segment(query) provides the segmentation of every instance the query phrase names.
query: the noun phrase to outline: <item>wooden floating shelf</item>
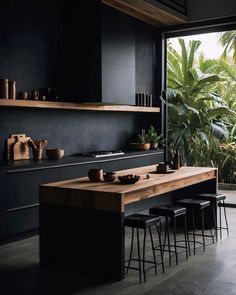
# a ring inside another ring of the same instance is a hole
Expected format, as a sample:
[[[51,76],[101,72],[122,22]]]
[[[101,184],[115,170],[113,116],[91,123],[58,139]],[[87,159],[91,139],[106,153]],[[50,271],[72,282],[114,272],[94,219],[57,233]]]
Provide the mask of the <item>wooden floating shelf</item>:
[[[157,113],[161,110],[157,107],[145,107],[126,105],[122,105],[95,103],[81,103],[63,102],[43,101],[21,100],[4,99],[0,99],[0,108],[1,106],[8,107],[14,107],[35,108],[39,108],[62,109],[66,109],[86,111],[105,111],[128,112],[144,112]]]
[[[160,27],[167,25],[175,25],[187,22],[187,17],[183,14],[162,4],[157,1],[149,0],[102,0],[102,3],[112,7],[123,12],[132,16],[140,20],[155,26]]]

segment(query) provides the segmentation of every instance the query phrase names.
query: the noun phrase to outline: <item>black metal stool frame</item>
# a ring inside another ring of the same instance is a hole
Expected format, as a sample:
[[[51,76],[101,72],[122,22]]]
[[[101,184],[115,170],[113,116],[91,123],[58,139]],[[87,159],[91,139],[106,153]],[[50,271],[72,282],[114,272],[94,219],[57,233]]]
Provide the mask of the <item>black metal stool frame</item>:
[[[218,230],[220,230],[220,237],[222,240],[222,229],[226,229],[227,231],[227,235],[229,235],[229,230],[227,217],[226,213],[226,209],[224,200],[221,200],[218,202],[219,212],[220,225],[219,228],[216,224],[216,238],[218,241]],[[224,215],[225,219],[226,227],[222,227],[222,222],[221,211],[221,207],[223,207],[224,211]],[[216,204],[216,209],[217,207],[217,202]],[[222,203],[220,202],[222,201]]]
[[[163,252],[168,252],[169,254],[169,266],[171,266],[171,259],[174,254],[175,255],[176,261],[176,266],[178,263],[178,254],[185,252],[186,252],[186,259],[188,259],[188,254],[191,254],[190,249],[188,233],[187,229],[186,214],[184,214],[184,235],[185,239],[183,240],[177,240],[176,237],[176,218],[177,216],[169,217],[172,218],[173,220],[173,231],[174,241],[174,245],[170,244],[169,224],[169,218],[168,216],[165,216],[165,233],[163,245]],[[185,246],[181,246],[176,244],[180,242],[185,242]],[[177,252],[177,248],[179,248],[186,249],[180,252]],[[167,236],[168,243],[166,246],[166,238]],[[169,247],[168,248],[168,250],[165,250],[165,246]],[[175,250],[171,250],[171,247],[174,247]],[[172,252],[173,254],[172,256],[171,254]]]
[[[188,229],[188,236],[191,235],[193,235],[193,241],[189,240],[189,242],[193,242],[194,244],[194,255],[196,252],[196,243],[204,245],[203,246],[203,251],[205,251],[206,244],[205,241],[205,237],[209,237],[212,238],[214,245],[214,236],[211,231],[211,235],[205,234],[205,218],[204,209],[206,208],[201,209],[201,231],[202,233],[200,234],[196,233],[195,221],[196,209],[194,208],[190,209],[189,207],[187,210],[187,215],[191,215],[189,214],[192,213],[192,231],[191,233]],[[198,241],[196,241],[196,236],[201,236],[202,238],[202,242]],[[215,221],[215,211],[213,214]],[[189,252],[191,256],[191,253],[190,249],[189,247]]]
[[[138,252],[138,259],[134,258],[132,258],[134,237],[134,227],[131,228],[132,230],[131,246],[130,250],[129,259],[124,262],[127,263],[128,261],[128,265],[124,267],[126,268],[126,273],[128,273],[128,270],[131,269],[138,270],[139,272],[139,281],[141,284],[142,280],[142,271],[143,273],[144,282],[146,282],[146,275],[145,262],[149,263],[154,264],[155,272],[156,275],[157,273],[157,267],[158,265],[162,265],[162,271],[164,274],[164,265],[162,248],[161,239],[160,228],[159,230],[158,225],[155,225],[157,231],[159,242],[161,260],[160,264],[156,262],[156,257],[154,249],[154,245],[152,233],[151,229],[152,225],[148,227],[151,240],[151,244],[153,255],[153,261],[145,260],[146,240],[146,228],[142,229],[144,230],[143,247],[143,256],[141,260],[140,249],[139,229],[137,226],[136,229],[137,244]],[[140,262],[139,263],[139,268],[130,266],[130,264],[132,260]],[[142,268],[141,265],[141,261],[142,263]],[[160,222],[160,226],[161,228],[161,224]]]

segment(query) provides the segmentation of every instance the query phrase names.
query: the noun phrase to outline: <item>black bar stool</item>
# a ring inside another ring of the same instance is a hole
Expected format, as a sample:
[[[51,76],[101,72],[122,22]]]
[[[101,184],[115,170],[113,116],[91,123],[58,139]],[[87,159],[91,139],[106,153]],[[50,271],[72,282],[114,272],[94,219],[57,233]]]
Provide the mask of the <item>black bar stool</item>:
[[[198,198],[201,199],[205,200],[210,201],[211,205],[213,209],[213,214],[215,231],[216,241],[218,241],[218,230],[220,230],[220,237],[222,240],[222,229],[226,229],[227,231],[228,236],[229,234],[229,230],[227,217],[225,204],[224,199],[225,201],[226,197],[224,194],[202,193],[197,195]],[[221,207],[223,207],[224,213],[225,223],[226,227],[222,227]],[[219,217],[220,225],[218,228],[217,215],[217,206],[219,209]]]
[[[187,211],[187,215],[193,214],[192,215],[192,232],[189,231],[189,224],[187,224],[187,235],[193,235],[193,241],[189,241],[194,243],[194,255],[196,252],[196,243],[202,244],[203,246],[203,251],[205,251],[205,232],[204,225],[205,227],[204,220],[204,209],[209,206],[210,206],[210,201],[200,200],[201,199],[196,199],[184,198],[186,199],[181,199],[176,202],[177,205],[181,206],[186,207]],[[199,211],[200,209],[201,213],[201,234],[196,233],[195,224],[196,223],[195,216],[197,210]],[[196,241],[196,236],[201,236],[202,238],[202,242],[198,241]],[[213,236],[214,235],[210,236],[213,237]]]
[[[165,233],[163,247],[163,252],[168,252],[169,254],[169,266],[171,266],[171,258],[174,254],[175,255],[176,261],[176,266],[178,263],[178,255],[177,248],[183,248],[186,254],[186,259],[188,259],[188,250],[189,246],[187,233],[186,220],[186,208],[184,207],[179,207],[172,205],[160,205],[149,209],[149,213],[157,216],[161,216],[165,217]],[[176,218],[181,216],[185,217],[184,218],[184,241],[182,240],[176,240]],[[169,222],[169,218],[173,218],[173,227],[174,243],[172,244],[170,243]],[[178,242],[185,242],[185,246],[177,245]],[[167,238],[168,243],[166,246],[166,236]],[[165,246],[169,247],[167,248],[169,249],[165,249]],[[183,252],[184,251],[180,252],[179,253],[179,254]],[[174,250],[171,249],[174,247]]]
[[[162,270],[164,273],[164,266],[162,249],[160,233],[161,219],[158,217],[149,215],[139,214],[133,214],[125,217],[124,224],[126,226],[132,228],[131,248],[130,249],[129,259],[125,262],[129,264],[125,267],[127,270],[127,274],[129,269],[134,269],[139,271],[139,278],[140,284],[142,281],[142,271],[143,273],[144,282],[146,282],[146,278],[145,263],[149,263],[154,264],[155,274],[157,274],[157,266],[162,264]],[[155,226],[157,231],[159,241],[160,251],[161,262],[157,264],[154,248],[154,244],[153,240],[152,229],[151,231],[152,226]],[[153,256],[153,261],[145,260],[146,238],[146,231],[148,228],[151,240],[151,244]],[[134,237],[134,229],[136,228],[137,239],[138,259],[132,257]],[[143,246],[143,255],[141,260],[140,252],[139,229],[144,229]],[[138,261],[139,267],[134,267],[130,266],[131,260]],[[142,266],[140,265],[142,261]]]

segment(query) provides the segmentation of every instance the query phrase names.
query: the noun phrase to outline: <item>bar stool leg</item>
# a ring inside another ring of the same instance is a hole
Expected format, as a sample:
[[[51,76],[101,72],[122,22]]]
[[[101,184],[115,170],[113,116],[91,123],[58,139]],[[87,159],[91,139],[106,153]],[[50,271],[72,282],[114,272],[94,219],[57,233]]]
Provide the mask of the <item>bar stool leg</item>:
[[[222,239],[222,223],[221,210],[221,206],[219,206],[220,218],[220,239]]]
[[[178,263],[178,257],[177,253],[176,240],[176,219],[174,216],[173,221],[174,229],[173,227],[174,241],[175,254],[176,260],[176,266]]]
[[[154,247],[153,238],[152,234],[151,227],[149,227],[149,232],[151,240],[151,244],[153,255],[153,257],[155,265],[155,274],[157,274],[157,271],[156,258]],[[161,251],[162,251],[161,247],[160,250]],[[159,238],[160,240],[160,237]]]
[[[184,216],[184,233],[185,239],[186,255],[186,259],[188,259],[188,250],[190,254],[190,248],[188,234],[187,229],[186,214]]]
[[[217,207],[215,203],[214,205],[212,205],[213,210],[213,214],[214,224],[215,230],[216,242],[218,242],[218,229],[216,228],[218,228],[216,216],[216,213]]]
[[[169,266],[171,266],[171,258],[172,260],[171,256],[171,252],[170,241],[169,226],[168,217],[166,217],[166,225],[167,235],[168,245],[169,259]]]
[[[227,235],[229,235],[228,221],[227,218],[225,204],[224,200],[223,199],[223,204],[224,212],[225,220],[227,232]]]
[[[212,239],[213,245],[214,243],[214,237],[216,233],[216,229],[215,231],[216,226],[214,212],[214,206],[212,203],[212,207],[211,205],[213,211],[213,215],[214,229],[214,235],[212,232],[212,228],[210,228],[210,232]]]
[[[165,228],[164,233],[165,231],[164,235],[163,248],[163,253],[165,250],[166,239],[167,233],[167,217],[165,217]]]
[[[204,228],[204,209],[200,210],[202,211],[202,235],[203,247],[204,252],[205,250],[205,243]]]
[[[132,228],[132,232],[131,245],[129,259],[127,268],[126,272],[128,275],[128,272],[130,265],[132,257],[133,248],[134,234],[134,228]]]
[[[161,239],[161,232],[156,224],[156,227],[158,235],[159,241],[159,245],[161,256],[162,271],[164,273],[165,272],[164,267],[163,253]]]
[[[194,248],[194,256],[196,252],[196,244],[195,229],[195,211],[193,208],[192,213],[192,220],[193,230],[193,234]]]
[[[141,284],[141,263],[140,250],[139,235],[139,231],[137,227],[136,231],[137,230],[136,234],[137,232],[137,241],[138,251],[138,255],[139,269],[139,280]]]
[[[145,267],[145,253],[146,239],[146,227],[144,230],[143,246],[143,272],[144,282],[146,282],[146,278]]]

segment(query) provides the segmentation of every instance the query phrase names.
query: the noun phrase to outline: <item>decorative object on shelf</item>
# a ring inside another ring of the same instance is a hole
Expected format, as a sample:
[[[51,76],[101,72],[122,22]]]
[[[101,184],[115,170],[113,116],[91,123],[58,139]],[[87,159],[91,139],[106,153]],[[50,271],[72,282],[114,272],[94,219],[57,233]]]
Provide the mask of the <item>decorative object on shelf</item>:
[[[9,81],[9,99],[16,99],[16,81]]]
[[[157,167],[156,165],[156,171],[159,172],[168,172],[169,170],[169,164],[168,164],[164,162],[160,162],[160,164],[159,162]]]
[[[57,160],[61,159],[64,155],[64,149],[58,148],[49,148],[47,149],[46,150],[46,157],[47,155],[48,159],[53,160]]]
[[[113,182],[116,178],[116,173],[114,172],[107,172],[103,174],[103,177],[106,182]]]
[[[88,179],[89,177],[90,181],[95,182],[102,181],[103,177],[103,170],[101,169],[90,169],[88,172]]]
[[[9,84],[8,79],[0,79],[0,98],[4,99],[8,99],[9,95]]]
[[[35,90],[32,90],[31,99],[34,100],[38,100],[39,98],[39,91]]]
[[[145,130],[146,129],[142,129],[141,134],[138,134],[137,141],[136,143],[130,143],[129,145],[130,149],[135,150],[143,151],[151,149],[150,148],[150,141],[149,143]]]
[[[148,130],[147,133],[147,139],[150,143],[150,148],[152,149],[156,149],[158,148],[158,144],[161,143],[163,145],[164,140],[163,139],[163,135],[162,133],[158,135],[157,130],[154,129],[153,125],[151,125]]]
[[[7,144],[7,160],[19,160],[28,159],[30,158],[29,151],[29,143],[30,137],[27,137],[26,134],[11,134],[9,138],[8,138],[6,142]]]
[[[136,106],[152,107],[153,103],[153,95],[148,93],[148,86],[146,86],[142,85],[141,87],[141,91],[140,91],[137,93],[135,93],[135,102]]]
[[[123,184],[133,184],[139,181],[140,180],[140,176],[139,175],[127,174],[128,175],[118,176],[119,181]]]
[[[47,146],[48,143],[47,140],[43,140],[33,141],[31,138],[29,141],[29,144],[32,148],[33,154],[33,158],[34,160],[38,160],[42,159],[42,156],[43,148]]]
[[[28,92],[24,91],[20,91],[18,94],[18,99],[23,100],[27,100],[28,98]]]
[[[178,149],[176,149],[173,160],[173,169],[178,170],[182,165],[182,158],[180,153]]]
[[[46,96],[44,95],[39,95],[39,100],[41,101],[45,101],[46,100]]]

